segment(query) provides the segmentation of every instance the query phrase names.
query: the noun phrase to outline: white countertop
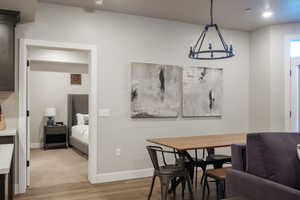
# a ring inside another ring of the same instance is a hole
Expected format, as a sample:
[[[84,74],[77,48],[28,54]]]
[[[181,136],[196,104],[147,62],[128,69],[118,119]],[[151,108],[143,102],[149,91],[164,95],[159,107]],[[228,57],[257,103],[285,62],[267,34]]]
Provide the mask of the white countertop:
[[[15,136],[17,132],[16,129],[8,129],[0,131],[0,137],[3,136]]]
[[[7,174],[9,173],[12,160],[14,145],[12,144],[1,144],[0,147],[0,174]]]

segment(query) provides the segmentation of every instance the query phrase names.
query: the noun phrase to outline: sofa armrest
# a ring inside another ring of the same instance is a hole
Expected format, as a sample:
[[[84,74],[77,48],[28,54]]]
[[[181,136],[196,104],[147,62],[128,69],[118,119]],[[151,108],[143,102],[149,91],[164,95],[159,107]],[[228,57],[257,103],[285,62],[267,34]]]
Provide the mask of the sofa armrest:
[[[250,200],[291,200],[300,199],[300,191],[296,189],[262,178],[244,172],[238,171],[240,170],[228,169],[226,175],[226,193],[227,197],[242,196],[247,198]]]
[[[237,170],[244,171],[246,170],[246,144],[234,144],[231,146],[232,162],[232,168]]]

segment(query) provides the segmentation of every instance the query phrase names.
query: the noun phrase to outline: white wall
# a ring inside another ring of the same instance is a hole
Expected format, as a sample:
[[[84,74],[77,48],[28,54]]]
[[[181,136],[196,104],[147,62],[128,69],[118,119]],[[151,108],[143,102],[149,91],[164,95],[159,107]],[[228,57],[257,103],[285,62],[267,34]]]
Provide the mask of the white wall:
[[[271,89],[270,94],[271,99],[270,106],[271,104],[270,122],[271,130],[277,130],[275,131],[285,130],[285,123],[284,125],[285,117],[285,106],[284,108],[285,102],[285,79],[288,77],[285,77],[285,70],[284,72],[285,66],[284,60],[285,50],[285,37],[288,37],[290,35],[300,35],[300,23],[296,23],[292,24],[288,24],[278,25],[271,26],[271,85]]]
[[[98,153],[98,171],[102,173],[142,169],[151,167],[145,148],[147,138],[175,136],[199,135],[221,133],[244,132],[248,131],[248,118],[249,82],[250,46],[249,33],[240,31],[223,30],[224,37],[229,39],[234,45],[237,56],[231,59],[207,62],[191,60],[187,58],[189,46],[195,42],[203,27],[171,21],[163,20],[98,11],[94,13],[90,13],[78,8],[65,7],[40,3],[38,9],[35,23],[18,25],[16,32],[18,38],[24,38],[79,43],[96,44],[99,49],[99,104],[101,108],[111,108],[111,116],[106,118],[99,118]],[[130,118],[130,62],[146,62],[187,66],[204,66],[224,68],[224,114],[222,118],[169,119],[152,119],[134,120]],[[115,148],[121,148],[121,154],[118,158],[115,154]]]
[[[294,35],[300,35],[300,23],[292,23],[290,24],[275,25],[255,31],[251,35],[251,62],[250,85],[250,109],[250,130],[261,131],[265,130],[274,131],[285,131],[285,117],[287,114],[285,108],[285,100],[286,96],[285,85],[285,81],[287,78],[285,72],[285,38]]]
[[[265,131],[269,130],[270,124],[270,29],[271,28],[267,27],[251,33],[251,46],[250,73],[249,108],[249,131]]]
[[[36,71],[31,71],[29,75],[29,88],[30,88],[29,92],[31,117],[30,120],[30,129],[31,141],[32,147],[37,147],[42,144],[43,138],[43,131],[44,125],[46,120],[44,116],[45,110],[48,107],[55,107],[57,110],[56,121],[61,121],[67,124],[67,98],[68,94],[88,94],[89,90],[89,85],[88,74],[82,74],[82,85],[70,85],[70,73],[62,72]],[[70,69],[71,72],[75,73]]]

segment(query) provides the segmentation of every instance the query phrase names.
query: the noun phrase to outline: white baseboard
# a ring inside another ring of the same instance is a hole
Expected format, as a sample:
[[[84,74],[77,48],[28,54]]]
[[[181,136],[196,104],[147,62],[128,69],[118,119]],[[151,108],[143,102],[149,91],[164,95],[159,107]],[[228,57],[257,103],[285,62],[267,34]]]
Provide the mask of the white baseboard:
[[[149,177],[153,175],[153,168],[147,168],[149,169],[132,170],[128,171],[124,171],[108,173],[97,174],[96,177],[96,179],[92,182],[97,183],[101,183],[117,181],[133,179],[140,178]]]
[[[42,147],[42,144],[40,143],[31,143],[30,146],[31,149],[37,149]]]
[[[15,184],[14,187],[14,194],[19,194],[19,184]]]

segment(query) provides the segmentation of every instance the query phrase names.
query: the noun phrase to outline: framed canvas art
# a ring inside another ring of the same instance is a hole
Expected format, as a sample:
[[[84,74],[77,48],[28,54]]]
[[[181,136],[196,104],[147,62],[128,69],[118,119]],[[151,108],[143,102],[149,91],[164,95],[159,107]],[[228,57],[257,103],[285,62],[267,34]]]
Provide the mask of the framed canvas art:
[[[71,80],[71,85],[81,85],[82,83],[82,79],[81,74],[71,74],[71,78],[70,76]]]
[[[154,64],[142,63],[132,63],[131,68],[131,118],[153,118],[172,117],[176,117],[179,115],[180,105],[180,96],[181,68],[177,66],[167,65]]]
[[[223,69],[202,67],[187,67],[183,69],[183,84],[182,88],[183,102],[183,117],[203,117],[218,116],[222,116],[223,96]]]

